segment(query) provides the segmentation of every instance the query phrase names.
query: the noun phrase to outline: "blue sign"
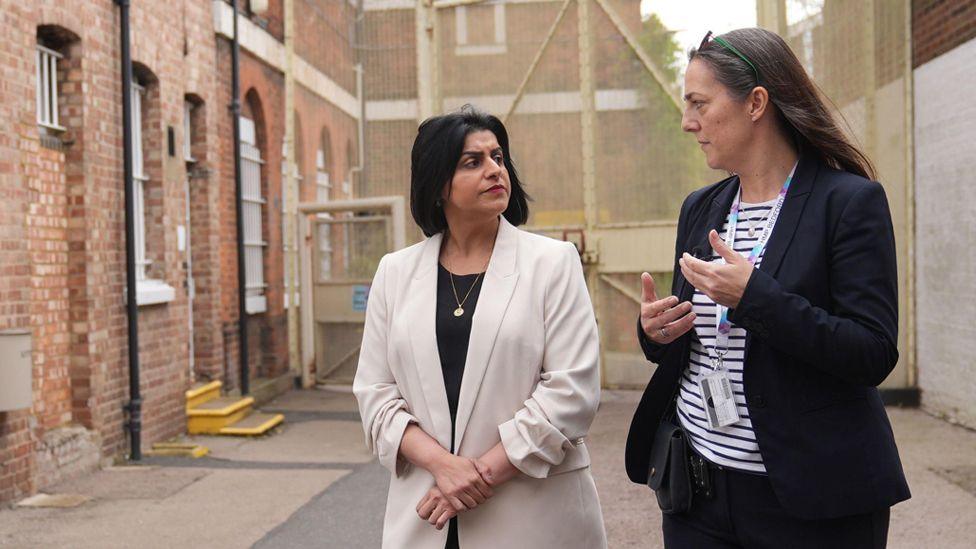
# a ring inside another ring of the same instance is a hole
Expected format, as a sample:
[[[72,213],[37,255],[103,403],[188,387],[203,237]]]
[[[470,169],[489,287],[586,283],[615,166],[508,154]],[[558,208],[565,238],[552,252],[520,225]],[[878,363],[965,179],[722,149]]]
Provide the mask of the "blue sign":
[[[366,285],[353,285],[352,300],[352,309],[356,312],[365,312],[367,307],[367,303],[370,286]]]

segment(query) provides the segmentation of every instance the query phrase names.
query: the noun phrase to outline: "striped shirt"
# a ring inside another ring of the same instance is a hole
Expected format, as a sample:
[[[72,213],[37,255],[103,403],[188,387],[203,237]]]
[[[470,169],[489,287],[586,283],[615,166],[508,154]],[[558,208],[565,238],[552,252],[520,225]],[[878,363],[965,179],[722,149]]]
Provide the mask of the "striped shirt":
[[[689,363],[681,378],[677,402],[677,416],[694,449],[708,460],[725,467],[757,473],[766,473],[745,400],[745,389],[743,383],[743,371],[746,331],[733,323],[728,340],[728,352],[724,357],[723,364],[730,380],[740,420],[732,425],[714,429],[708,426],[698,385],[702,377],[713,372],[709,350],[713,351],[716,340],[716,305],[710,298],[696,289],[692,301],[695,314],[695,335],[692,339]],[[741,203],[734,245],[734,250],[746,257],[759,240],[776,200],[755,204]],[[727,218],[719,235],[724,242],[728,228]],[[761,253],[754,266],[760,266],[763,257]],[[712,261],[720,258],[713,250]],[[749,227],[754,227],[754,234],[750,236]]]

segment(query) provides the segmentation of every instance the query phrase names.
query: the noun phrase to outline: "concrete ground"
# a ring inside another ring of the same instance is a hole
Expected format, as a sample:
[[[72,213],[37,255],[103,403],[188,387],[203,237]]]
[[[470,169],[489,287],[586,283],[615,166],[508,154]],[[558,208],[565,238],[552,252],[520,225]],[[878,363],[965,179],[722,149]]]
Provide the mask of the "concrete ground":
[[[143,465],[113,467],[44,491],[53,494],[79,494],[92,499],[74,508],[11,508],[0,510],[0,547],[143,548],[193,546],[211,548],[362,548],[379,547],[388,475],[365,450],[354,399],[349,393],[329,390],[293,391],[266,406],[264,410],[284,412],[287,420],[273,435],[258,439],[207,437],[185,437],[212,449],[205,458],[148,458]],[[976,432],[953,426],[915,410],[889,409],[914,498],[893,508],[889,547],[896,548],[970,548],[976,545]],[[588,440],[611,548],[661,548],[660,516],[650,490],[627,481],[622,466],[624,438],[639,393],[624,391],[604,391],[603,403]]]

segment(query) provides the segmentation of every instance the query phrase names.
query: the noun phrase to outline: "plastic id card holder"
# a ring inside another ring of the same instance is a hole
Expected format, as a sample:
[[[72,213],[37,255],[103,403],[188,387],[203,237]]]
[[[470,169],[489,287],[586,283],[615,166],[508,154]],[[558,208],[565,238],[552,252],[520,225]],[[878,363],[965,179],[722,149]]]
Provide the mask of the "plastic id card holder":
[[[702,402],[704,403],[706,417],[711,428],[717,428],[727,426],[738,422],[740,418],[734,398],[729,378],[726,372],[721,371],[702,377],[699,385]]]

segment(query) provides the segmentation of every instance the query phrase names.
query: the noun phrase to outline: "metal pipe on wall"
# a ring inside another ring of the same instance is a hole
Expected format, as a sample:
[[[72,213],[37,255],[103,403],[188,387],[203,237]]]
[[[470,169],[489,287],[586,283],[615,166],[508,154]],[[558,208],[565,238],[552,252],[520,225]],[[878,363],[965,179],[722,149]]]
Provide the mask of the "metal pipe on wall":
[[[365,155],[365,139],[366,105],[364,86],[364,69],[361,50],[359,46],[359,41],[363,35],[361,27],[364,23],[364,0],[357,0],[356,7],[356,15],[351,30],[355,65],[357,98],[359,103],[359,117],[357,121],[357,162],[355,166],[348,166],[346,179],[354,188],[365,189],[366,170],[364,161]],[[349,196],[343,197],[347,199],[354,197],[358,198],[358,193],[351,191]],[[356,185],[353,184],[357,175]]]
[[[136,286],[135,251],[134,186],[132,136],[132,69],[130,43],[129,0],[115,0],[119,7],[121,52],[123,124],[123,160],[125,217],[126,279],[126,303],[127,315],[129,383],[130,400],[125,407],[129,414],[127,426],[130,434],[130,460],[137,461],[141,460],[141,415],[140,373],[138,347],[138,316]]]

